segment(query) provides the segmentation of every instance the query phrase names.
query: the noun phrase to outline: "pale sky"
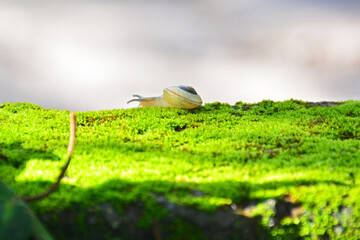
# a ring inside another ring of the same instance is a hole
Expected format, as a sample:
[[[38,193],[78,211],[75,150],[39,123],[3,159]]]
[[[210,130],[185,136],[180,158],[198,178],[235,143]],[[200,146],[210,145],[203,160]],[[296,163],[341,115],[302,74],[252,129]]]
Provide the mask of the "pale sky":
[[[0,103],[24,101],[38,104],[46,108],[66,109],[80,111],[137,107],[135,103],[125,104],[134,94],[149,96],[161,95],[164,87],[176,85],[192,85],[206,103],[218,101],[233,104],[239,101],[252,103],[267,99],[278,101],[292,98],[308,101],[341,101],[351,99],[360,100],[360,4],[355,1],[325,1],[226,0],[222,1],[210,0],[175,1],[156,0],[152,1],[141,0],[129,1],[114,0],[98,1],[43,1],[27,0],[22,1],[0,0]]]

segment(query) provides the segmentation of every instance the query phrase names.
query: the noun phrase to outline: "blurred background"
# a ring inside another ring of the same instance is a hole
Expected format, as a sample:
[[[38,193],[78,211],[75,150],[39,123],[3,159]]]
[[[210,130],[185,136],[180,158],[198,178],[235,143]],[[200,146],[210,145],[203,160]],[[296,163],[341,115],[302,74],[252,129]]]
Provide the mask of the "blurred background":
[[[64,0],[60,1],[18,0],[0,0],[0,103],[24,101],[38,104],[46,108],[67,109],[74,111],[82,111],[136,107],[137,103],[125,104],[135,94],[150,96],[161,95],[164,87],[183,84],[193,86],[206,103],[218,101],[233,104],[238,101],[252,103],[267,99],[278,101],[292,98],[307,101],[340,101],[360,98],[360,1],[306,0],[283,1],[277,0],[151,0]]]

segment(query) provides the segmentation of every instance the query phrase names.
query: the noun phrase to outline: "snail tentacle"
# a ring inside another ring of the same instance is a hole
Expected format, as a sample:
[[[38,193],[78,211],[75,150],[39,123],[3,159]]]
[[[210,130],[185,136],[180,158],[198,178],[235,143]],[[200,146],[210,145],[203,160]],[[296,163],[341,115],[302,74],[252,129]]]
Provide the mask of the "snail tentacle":
[[[139,95],[133,95],[133,97],[137,97],[139,98],[132,99],[127,102],[127,103],[134,102],[150,102],[155,100],[159,97],[143,97]]]
[[[127,102],[127,104],[131,102],[140,102],[144,100],[144,99],[145,98],[140,95],[133,95],[133,97],[137,97],[139,99],[134,98],[136,99],[132,99]]]
[[[132,99],[127,102],[128,105],[130,102],[140,102],[143,100],[140,98],[136,99]],[[134,94],[134,96],[135,96],[135,95]]]
[[[133,97],[139,97],[137,98],[142,99],[145,98],[140,95],[133,95]]]

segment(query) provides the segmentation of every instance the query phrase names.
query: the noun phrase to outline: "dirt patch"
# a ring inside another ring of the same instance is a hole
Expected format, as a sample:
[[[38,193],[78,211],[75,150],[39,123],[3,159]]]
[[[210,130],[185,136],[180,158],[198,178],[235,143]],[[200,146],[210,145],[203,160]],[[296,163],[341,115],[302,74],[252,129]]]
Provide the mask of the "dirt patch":
[[[312,107],[330,107],[343,104],[342,102],[335,102],[323,101],[321,102],[307,102],[306,101],[305,106]]]

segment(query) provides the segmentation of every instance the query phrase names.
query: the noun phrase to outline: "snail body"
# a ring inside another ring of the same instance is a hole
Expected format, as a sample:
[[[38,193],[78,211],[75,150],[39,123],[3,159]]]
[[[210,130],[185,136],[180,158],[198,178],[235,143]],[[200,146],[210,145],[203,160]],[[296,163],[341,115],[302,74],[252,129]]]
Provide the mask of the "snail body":
[[[174,86],[168,87],[163,90],[163,95],[158,97],[143,97],[139,95],[132,95],[137,98],[129,100],[127,103],[134,102],[139,102],[141,107],[171,107],[176,108],[191,109],[196,108],[202,105],[202,101],[200,96],[197,93],[193,87],[181,85],[179,86]]]

